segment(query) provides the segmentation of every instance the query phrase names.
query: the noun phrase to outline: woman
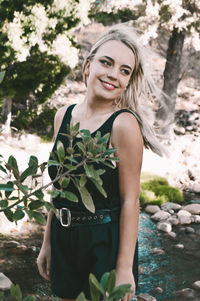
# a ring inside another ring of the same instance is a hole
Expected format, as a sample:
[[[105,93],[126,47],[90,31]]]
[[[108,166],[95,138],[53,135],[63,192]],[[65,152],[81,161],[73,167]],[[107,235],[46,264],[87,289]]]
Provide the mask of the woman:
[[[55,144],[59,138],[67,146],[67,138],[59,134],[66,129],[66,124],[75,124],[80,121],[80,129],[88,129],[94,136],[98,129],[102,135],[109,132],[111,136],[107,147],[116,147],[115,156],[120,159],[115,170],[108,167],[102,176],[104,189],[107,193],[107,198],[102,197],[90,182],[87,187],[94,199],[97,219],[103,211],[102,221],[96,222],[72,223],[67,227],[50,211],[48,218],[42,246],[37,262],[40,274],[46,279],[51,281],[52,290],[63,301],[74,300],[82,290],[88,299],[90,298],[88,281],[89,273],[94,273],[99,280],[105,272],[116,269],[116,285],[130,283],[134,294],[127,294],[122,301],[130,301],[134,296],[138,281],[138,253],[137,238],[139,215],[140,174],[143,154],[143,146],[149,148],[161,155],[161,149],[152,128],[148,123],[142,109],[142,102],[154,99],[157,92],[151,81],[146,74],[144,63],[144,51],[133,29],[121,24],[111,27],[93,46],[84,64],[83,75],[87,89],[85,100],[80,104],[62,108],[57,112],[54,123],[56,139]],[[85,216],[89,214],[80,200],[78,204],[59,198],[54,198],[53,203],[57,209],[67,208],[67,215],[69,212],[76,217]],[[55,178],[56,171],[50,167],[49,172],[51,179]],[[67,189],[78,194],[72,182]],[[103,219],[106,214],[110,216],[109,220]]]

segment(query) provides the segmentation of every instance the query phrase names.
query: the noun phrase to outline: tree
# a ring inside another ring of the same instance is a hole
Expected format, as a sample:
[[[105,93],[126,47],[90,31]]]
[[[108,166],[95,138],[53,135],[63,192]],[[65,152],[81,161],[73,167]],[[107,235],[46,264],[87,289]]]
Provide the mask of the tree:
[[[37,112],[37,105],[45,102],[59,86],[62,82],[64,78],[76,65],[78,61],[78,46],[72,33],[72,29],[88,22],[87,13],[89,7],[90,1],[78,0],[80,1],[72,0],[68,1],[64,0],[52,0],[48,1],[34,0],[22,0],[18,1],[12,0],[0,0],[0,17],[1,21],[0,26],[0,54],[0,65],[2,70],[6,71],[5,79],[0,88],[0,101],[4,102],[2,110],[3,122],[7,119],[8,131],[10,123],[8,120],[12,110],[15,115],[20,115],[25,108],[27,116],[31,112]]]
[[[172,124],[174,120],[174,113],[176,100],[177,88],[179,81],[180,66],[182,53],[185,37],[190,36],[193,47],[197,50],[200,50],[200,38],[199,34],[200,30],[200,4],[199,0],[139,0],[135,1],[127,0],[122,1],[118,0],[106,1],[99,5],[98,10],[110,13],[117,14],[121,11],[130,10],[130,16],[134,15],[135,23],[144,33],[142,39],[145,45],[146,44],[153,39],[157,38],[160,31],[165,32],[169,36],[166,58],[166,62],[164,72],[163,92],[167,94],[170,97],[165,97],[161,100],[164,101],[164,106],[161,104],[157,114],[158,119],[165,120],[170,117]]]

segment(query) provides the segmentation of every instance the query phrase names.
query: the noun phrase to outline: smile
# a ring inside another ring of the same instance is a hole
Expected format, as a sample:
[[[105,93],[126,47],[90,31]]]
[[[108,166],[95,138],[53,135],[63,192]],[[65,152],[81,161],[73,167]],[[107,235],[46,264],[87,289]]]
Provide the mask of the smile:
[[[113,90],[118,87],[108,82],[100,80],[101,83],[103,87],[109,90]]]

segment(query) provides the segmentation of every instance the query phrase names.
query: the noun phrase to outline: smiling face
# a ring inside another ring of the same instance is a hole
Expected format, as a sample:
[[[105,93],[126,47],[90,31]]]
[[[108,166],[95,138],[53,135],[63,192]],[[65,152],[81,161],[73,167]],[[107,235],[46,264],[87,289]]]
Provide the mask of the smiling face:
[[[127,86],[129,82],[130,78],[135,66],[135,56],[133,52],[130,48],[120,41],[114,40],[110,40],[101,45],[97,51],[93,59],[87,62],[85,68],[84,72],[86,77],[88,93],[88,96],[97,99],[108,99],[112,101],[119,98],[123,93]]]

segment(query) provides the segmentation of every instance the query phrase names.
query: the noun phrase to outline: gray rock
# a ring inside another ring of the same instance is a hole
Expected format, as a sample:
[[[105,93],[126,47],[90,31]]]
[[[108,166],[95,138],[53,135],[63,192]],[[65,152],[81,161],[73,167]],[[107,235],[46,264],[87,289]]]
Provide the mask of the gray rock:
[[[163,289],[160,287],[156,287],[154,290],[155,293],[158,294],[162,294],[163,293]]]
[[[163,249],[159,248],[153,248],[151,251],[152,254],[157,255],[164,254],[165,252]]]
[[[158,300],[154,297],[150,295],[141,293],[141,295],[140,293],[137,297],[137,301],[156,301]]]
[[[1,291],[9,290],[12,284],[12,283],[9,278],[2,273],[0,273],[0,291],[3,290]]]
[[[161,210],[155,213],[155,214],[151,216],[151,219],[155,221],[160,221],[168,219],[171,215],[169,215],[171,214],[165,211]]]
[[[184,205],[183,210],[185,210],[191,213],[192,214],[196,215],[200,214],[200,204],[190,204],[185,206]]]
[[[159,211],[160,211],[160,207],[156,205],[147,205],[145,209],[145,212],[151,214],[153,214]]]
[[[195,182],[191,187],[191,189],[190,190],[195,193],[200,193],[200,184]]]
[[[159,222],[157,225],[157,229],[161,231],[166,232],[168,233],[172,231],[172,227],[170,223],[164,222]]]
[[[185,210],[181,210],[177,213],[178,219],[180,224],[190,224],[191,222],[191,213]]]
[[[195,281],[192,285],[193,288],[197,290],[200,290],[200,280],[196,280],[198,281]]]
[[[175,237],[176,239],[176,235],[177,236],[175,232],[170,232],[169,231],[168,236],[174,239]]]
[[[174,247],[177,249],[184,249],[184,245],[182,244],[176,244]]]
[[[195,230],[191,227],[187,227],[186,226],[185,231],[187,234],[195,233]]]
[[[161,209],[167,211],[173,210],[175,211],[180,210],[182,206],[176,203],[170,202],[166,202],[161,205]]]
[[[172,225],[178,225],[179,223],[179,222],[178,218],[173,217],[169,217],[171,218],[167,219],[167,223],[168,222]]]
[[[188,299],[192,299],[195,298],[195,294],[196,295],[194,290],[189,288],[184,288],[184,289],[177,291],[174,293],[174,296],[181,296]]]
[[[186,132],[184,127],[175,126],[174,129],[175,134],[180,135],[184,135],[185,133]]]

